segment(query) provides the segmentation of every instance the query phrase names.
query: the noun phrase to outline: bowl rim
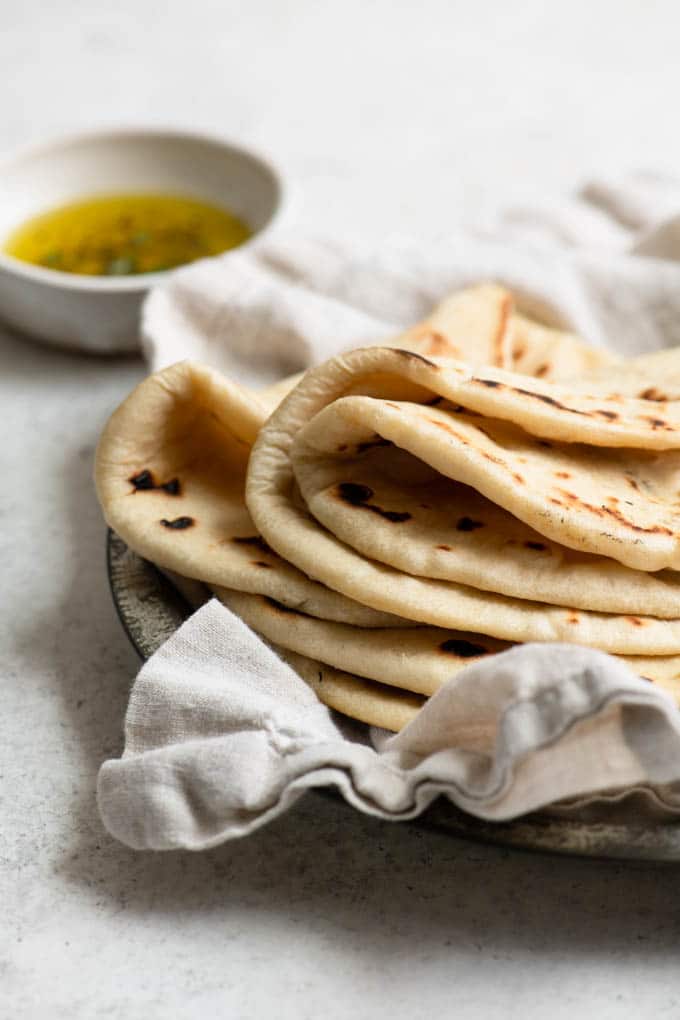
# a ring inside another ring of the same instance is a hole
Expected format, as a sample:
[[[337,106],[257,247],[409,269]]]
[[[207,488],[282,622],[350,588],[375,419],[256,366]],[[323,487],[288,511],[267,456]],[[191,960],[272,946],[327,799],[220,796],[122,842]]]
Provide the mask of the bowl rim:
[[[180,142],[209,144],[244,157],[264,170],[271,180],[274,193],[273,211],[266,223],[252,234],[250,238],[238,246],[238,250],[247,247],[268,231],[281,214],[285,198],[285,188],[282,175],[272,160],[253,147],[232,140],[220,134],[162,125],[148,127],[131,125],[96,128],[57,135],[39,142],[26,144],[0,156],[0,188],[4,173],[14,165],[35,159],[52,151],[72,146],[80,142],[129,138],[129,140],[167,137]],[[168,279],[171,274],[187,264],[158,272],[116,277],[69,273],[38,266],[16,258],[0,250],[0,268],[14,275],[57,289],[98,293],[142,293]]]

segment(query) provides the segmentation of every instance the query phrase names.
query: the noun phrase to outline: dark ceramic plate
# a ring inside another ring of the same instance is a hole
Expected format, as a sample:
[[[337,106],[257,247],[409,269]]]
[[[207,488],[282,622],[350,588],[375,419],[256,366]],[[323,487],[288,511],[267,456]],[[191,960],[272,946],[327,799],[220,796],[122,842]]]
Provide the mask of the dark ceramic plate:
[[[630,824],[590,823],[553,818],[539,814],[528,816],[520,821],[508,823],[486,823],[463,813],[441,797],[425,814],[411,824],[444,830],[456,835],[517,848],[599,857],[668,861],[680,861],[680,824],[636,826]],[[151,564],[133,553],[119,537],[110,531],[108,535],[107,555],[110,586],[117,611],[128,638],[142,659],[150,657],[190,614],[191,607],[180,592]]]

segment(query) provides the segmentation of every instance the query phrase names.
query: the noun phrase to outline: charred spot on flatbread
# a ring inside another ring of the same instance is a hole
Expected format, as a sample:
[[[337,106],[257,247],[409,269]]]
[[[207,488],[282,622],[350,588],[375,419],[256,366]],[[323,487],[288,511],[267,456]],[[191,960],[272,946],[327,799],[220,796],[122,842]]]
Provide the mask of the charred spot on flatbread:
[[[161,525],[170,530],[185,530],[191,527],[196,523],[193,517],[187,516],[181,516],[174,519],[168,519],[164,518],[160,520]]]
[[[674,427],[669,424],[666,420],[653,416],[641,415],[638,420],[646,421],[650,424],[653,430],[675,431]]]
[[[156,483],[152,472],[148,468],[143,470],[132,476],[128,480],[133,487],[133,492],[160,490],[164,491],[170,495],[180,495],[180,483],[178,478],[173,478],[166,482]]]
[[[349,482],[343,482],[338,485],[336,490],[338,498],[352,506],[359,507],[370,511],[394,523],[400,523],[413,518],[410,512],[388,510],[368,502],[374,495],[374,491],[368,486],[359,483]]]
[[[460,357],[460,350],[454,345],[443,335],[440,332],[432,331],[418,338],[424,341],[426,353],[436,356],[453,356]]]
[[[463,516],[457,520],[455,527],[457,531],[466,532],[471,532],[484,527],[484,522],[475,520],[467,516]]]
[[[628,518],[617,508],[604,505],[595,505],[583,499],[571,491],[563,489],[557,491],[567,500],[568,504],[552,499],[550,501],[562,506],[569,505],[586,510],[598,516],[610,515],[621,525],[637,533],[666,535],[671,536],[675,533],[666,526],[657,524],[646,527],[638,524]]]
[[[143,491],[155,489],[155,484],[151,470],[145,469],[130,477],[128,480],[133,487],[134,491]]]
[[[656,402],[667,402],[669,398],[655,387],[652,386],[645,389],[638,395],[640,399]]]

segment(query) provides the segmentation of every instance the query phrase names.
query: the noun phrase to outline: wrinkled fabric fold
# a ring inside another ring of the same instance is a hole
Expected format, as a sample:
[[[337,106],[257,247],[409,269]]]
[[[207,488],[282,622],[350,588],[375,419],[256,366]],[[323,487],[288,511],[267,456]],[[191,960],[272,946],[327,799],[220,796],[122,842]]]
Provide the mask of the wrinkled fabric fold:
[[[126,749],[121,759],[106,762],[100,771],[98,793],[101,816],[111,834],[134,849],[206,848],[249,833],[281,814],[311,787],[332,786],[355,808],[384,819],[403,820],[419,816],[439,795],[481,819],[505,821],[565,799],[636,786],[653,790],[667,817],[680,816],[680,715],[670,699],[608,656],[590,649],[559,645],[525,645],[469,667],[436,694],[409,725],[375,749],[368,741],[350,740],[302,680],[226,608],[214,600],[199,609],[143,667],[133,688],[126,721]]]

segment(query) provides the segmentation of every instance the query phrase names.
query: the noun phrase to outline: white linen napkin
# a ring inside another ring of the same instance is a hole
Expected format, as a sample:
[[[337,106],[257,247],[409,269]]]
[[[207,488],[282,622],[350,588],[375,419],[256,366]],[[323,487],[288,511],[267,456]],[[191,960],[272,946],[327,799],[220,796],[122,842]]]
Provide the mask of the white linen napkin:
[[[287,665],[222,605],[212,602],[201,608],[142,668],[130,696],[123,758],[102,765],[97,798],[104,823],[115,837],[135,848],[203,848],[250,832],[290,806],[309,787],[333,784],[354,807],[387,818],[415,817],[440,793],[468,812],[486,819],[509,819],[569,798],[595,809],[599,798],[628,790],[641,820],[680,818],[680,713],[670,698],[604,653],[571,645],[525,645],[468,667],[434,697],[397,737],[342,726]],[[276,235],[237,253],[187,266],[148,297],[143,316],[143,342],[152,370],[187,357],[207,362],[247,384],[260,385],[323,360],[344,349],[378,342],[423,317],[447,292],[475,282],[493,279],[513,289],[524,311],[578,332],[593,343],[631,354],[680,344],[680,188],[672,181],[643,174],[625,181],[590,184],[574,199],[510,213],[427,246],[394,239],[377,249]]]
[[[332,785],[356,808],[384,818],[407,819],[419,814],[441,793],[466,811],[486,819],[508,819],[561,799],[622,787],[653,786],[657,800],[680,817],[680,713],[670,698],[638,679],[621,663],[596,650],[564,645],[523,645],[467,668],[429,700],[416,718],[400,734],[379,740],[379,749],[347,737],[307,685],[236,617],[214,599],[195,613],[143,667],[133,688],[126,723],[126,747],[122,759],[105,762],[100,772],[98,795],[103,821],[112,834],[132,848],[203,849],[253,831],[291,806],[308,788]]]

